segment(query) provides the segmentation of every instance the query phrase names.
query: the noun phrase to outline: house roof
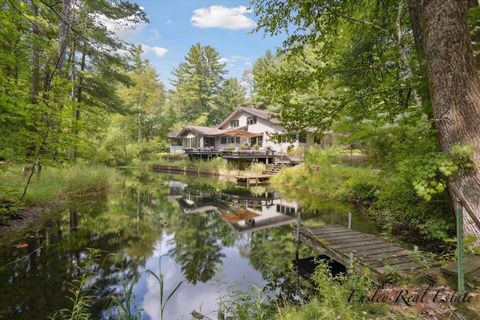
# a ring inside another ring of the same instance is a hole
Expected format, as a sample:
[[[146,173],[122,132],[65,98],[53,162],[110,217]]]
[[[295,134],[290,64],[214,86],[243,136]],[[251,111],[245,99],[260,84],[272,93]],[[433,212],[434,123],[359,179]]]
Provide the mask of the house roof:
[[[169,132],[167,135],[167,138],[177,138],[179,132],[177,131],[171,131],[173,132]]]
[[[274,118],[274,115],[266,110],[263,110],[255,108],[255,105],[253,105],[249,107],[240,107],[236,109],[227,116],[226,119],[217,127],[219,128],[226,124],[234,115],[241,111],[243,111],[264,119],[268,120],[274,123],[280,123],[279,119]]]
[[[179,136],[188,130],[191,130],[197,133],[204,135],[209,135],[213,136],[221,134],[226,130],[221,130],[217,128],[207,127],[192,125],[188,125],[178,132],[177,136]]]

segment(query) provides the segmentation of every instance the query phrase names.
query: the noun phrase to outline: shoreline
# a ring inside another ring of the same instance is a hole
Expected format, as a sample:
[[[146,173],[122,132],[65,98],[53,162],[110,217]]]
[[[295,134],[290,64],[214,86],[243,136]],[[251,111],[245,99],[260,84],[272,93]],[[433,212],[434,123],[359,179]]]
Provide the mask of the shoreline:
[[[188,167],[169,165],[153,164],[150,169],[154,172],[174,173],[179,174],[186,174],[202,176],[212,176],[230,178],[234,178],[238,176],[243,176],[247,177],[250,175],[254,175],[259,173],[253,171],[237,170],[218,169],[214,169],[195,167]]]
[[[108,189],[101,190],[93,191],[84,194],[71,196],[62,197],[54,200],[55,204],[50,204],[42,206],[40,205],[26,206],[19,209],[18,214],[19,217],[11,219],[0,225],[0,237],[1,237],[32,226],[39,222],[43,217],[46,212],[60,209],[67,206],[72,201],[86,199],[96,196],[105,196]]]

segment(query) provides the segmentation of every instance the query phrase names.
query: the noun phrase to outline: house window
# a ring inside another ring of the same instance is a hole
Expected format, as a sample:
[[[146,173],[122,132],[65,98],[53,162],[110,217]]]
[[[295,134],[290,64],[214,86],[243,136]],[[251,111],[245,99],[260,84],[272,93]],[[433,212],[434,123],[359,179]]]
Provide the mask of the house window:
[[[234,120],[230,121],[230,126],[233,127],[239,127],[239,120]]]
[[[252,125],[257,123],[257,117],[255,116],[250,116],[252,117],[247,117],[247,125]]]
[[[176,139],[172,139],[171,141],[171,145],[174,146],[182,146],[182,139],[174,138]]]
[[[319,135],[315,135],[314,138],[314,143],[317,144],[321,144],[322,142],[322,137]]]
[[[263,145],[263,136],[259,136],[257,137],[252,137],[250,140],[252,146],[256,144],[260,147],[264,146]]]
[[[240,137],[236,137],[236,143],[239,144],[240,144]]]
[[[223,137],[222,135],[221,140],[221,144],[226,144],[227,142],[227,137]]]
[[[304,132],[298,134],[298,139],[299,143],[306,143],[307,141],[307,134]]]

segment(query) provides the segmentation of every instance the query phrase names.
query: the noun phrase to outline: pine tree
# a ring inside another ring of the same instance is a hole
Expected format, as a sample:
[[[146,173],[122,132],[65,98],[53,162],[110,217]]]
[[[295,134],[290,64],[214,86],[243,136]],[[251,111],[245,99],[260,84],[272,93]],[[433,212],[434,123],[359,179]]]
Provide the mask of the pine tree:
[[[180,113],[184,116],[182,120],[186,123],[195,123],[201,125],[210,125],[215,124],[216,119],[215,112],[217,110],[216,101],[217,96],[223,81],[223,76],[226,72],[225,67],[225,63],[221,63],[219,53],[212,46],[202,46],[198,43],[191,47],[183,62],[174,70],[173,74],[175,78],[172,83],[175,87],[175,100]]]

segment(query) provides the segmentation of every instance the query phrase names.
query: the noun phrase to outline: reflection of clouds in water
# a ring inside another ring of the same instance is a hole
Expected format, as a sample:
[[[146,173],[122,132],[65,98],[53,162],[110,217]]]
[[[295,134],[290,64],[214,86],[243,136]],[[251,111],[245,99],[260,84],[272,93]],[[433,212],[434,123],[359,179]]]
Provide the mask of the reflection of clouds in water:
[[[210,318],[215,319],[218,302],[226,293],[229,287],[233,285],[235,289],[248,289],[252,284],[262,287],[264,282],[261,276],[250,264],[248,258],[241,256],[238,249],[234,248],[225,248],[221,251],[226,256],[222,259],[223,263],[219,268],[214,278],[204,283],[191,284],[186,281],[182,273],[180,266],[176,264],[175,260],[167,256],[163,257],[161,266],[164,279],[164,297],[166,298],[174,289],[180,281],[184,281],[183,283],[168,303],[164,315],[164,319],[191,319],[190,313],[195,310],[209,316]],[[143,297],[144,319],[160,320],[160,311],[159,284],[153,275],[142,273],[142,277],[146,284],[141,292],[136,293],[139,298]],[[172,237],[163,237],[162,241],[157,241],[155,253],[147,262],[146,268],[158,273],[160,254],[165,254],[172,246],[167,239]]]

